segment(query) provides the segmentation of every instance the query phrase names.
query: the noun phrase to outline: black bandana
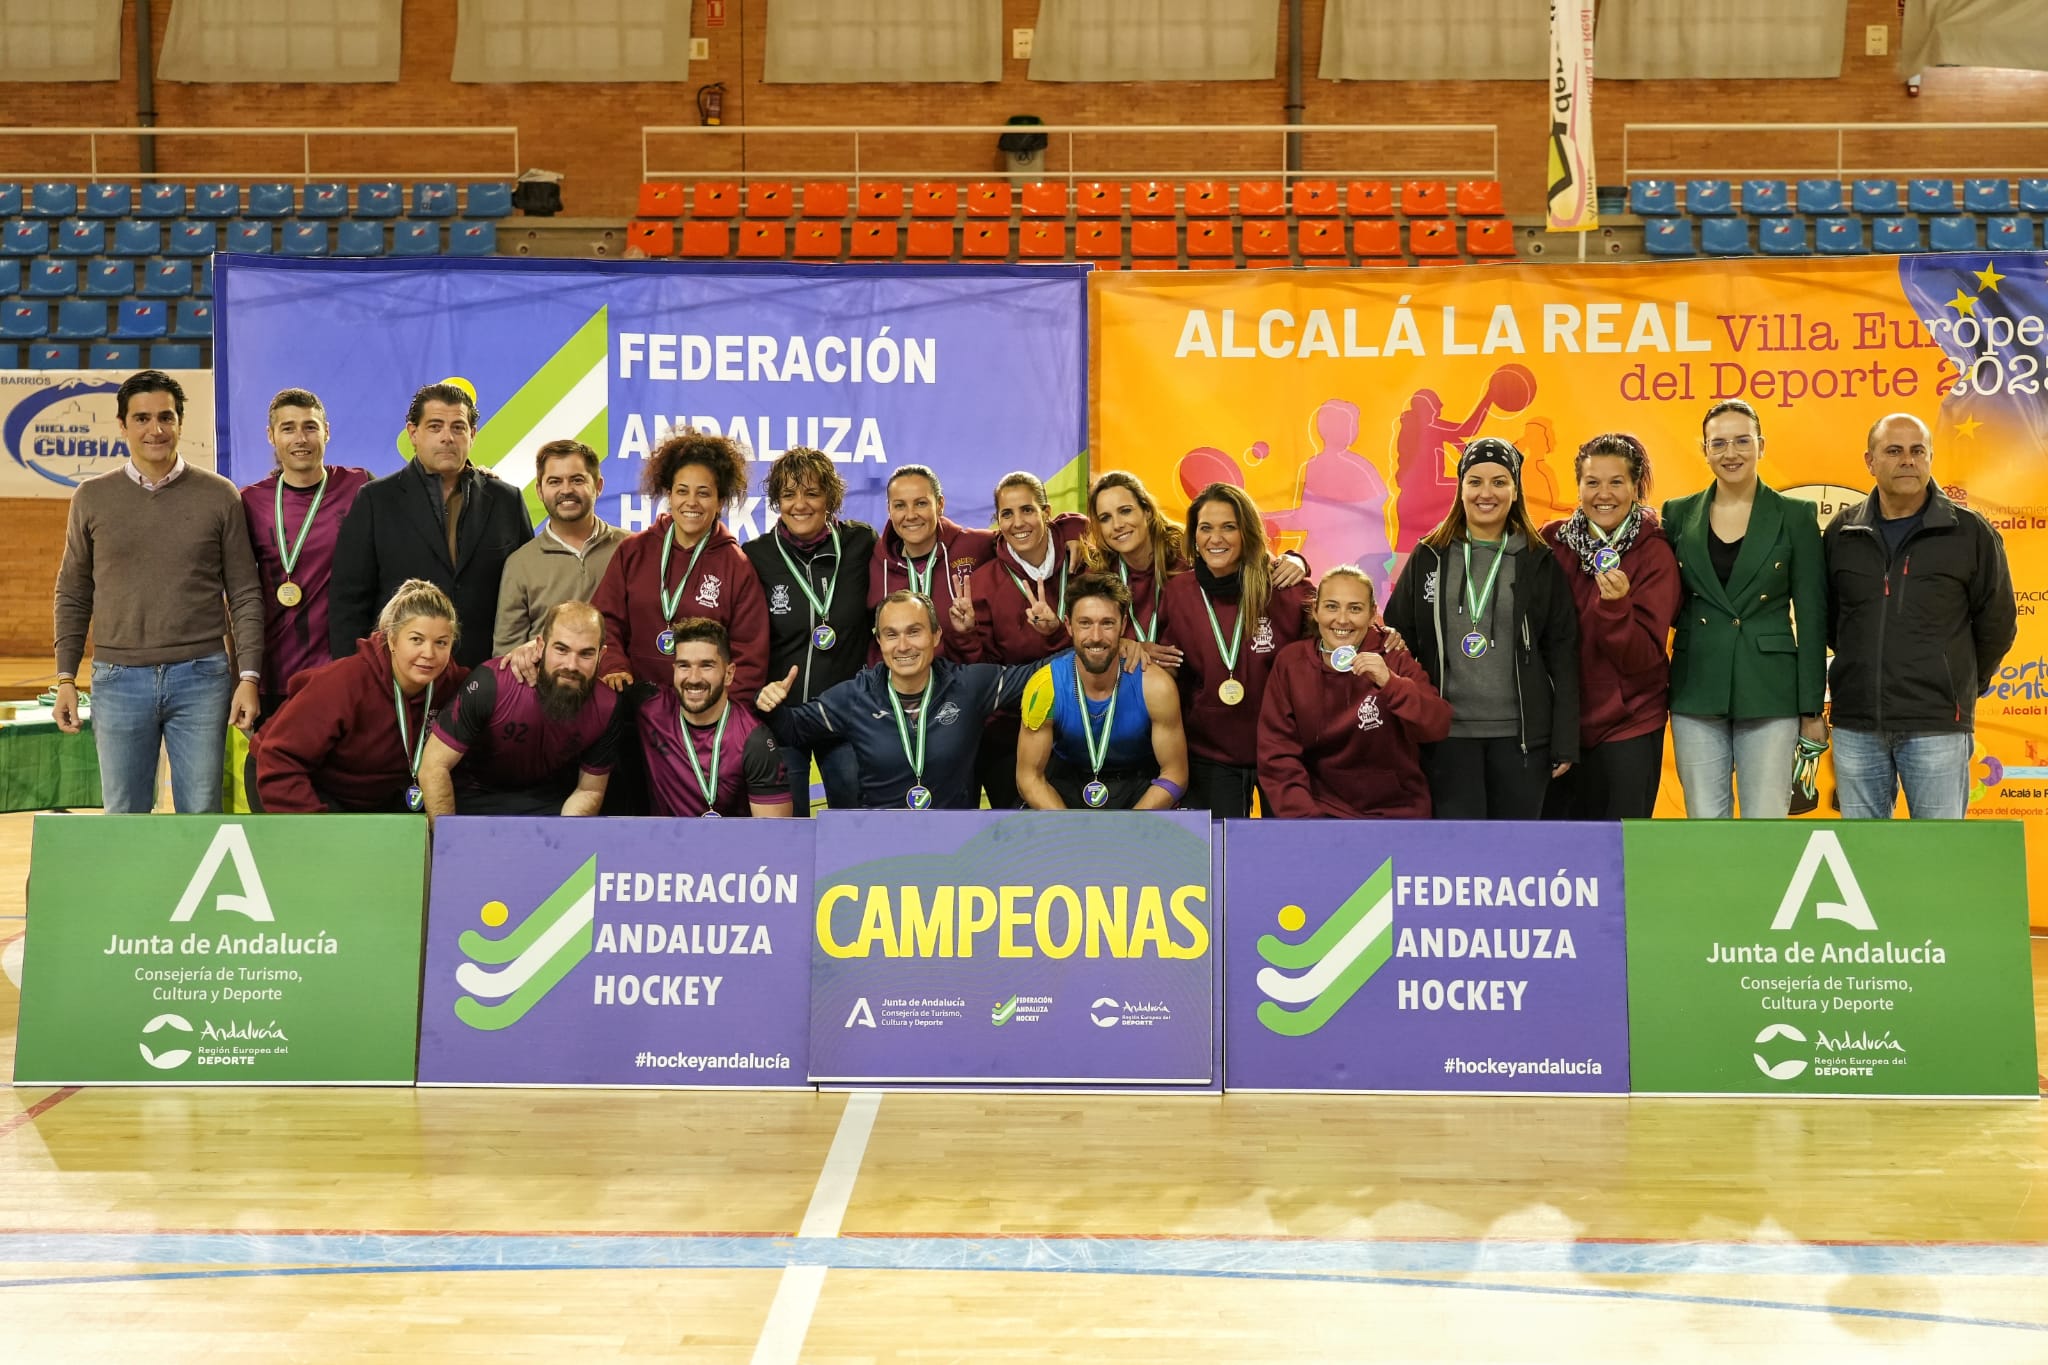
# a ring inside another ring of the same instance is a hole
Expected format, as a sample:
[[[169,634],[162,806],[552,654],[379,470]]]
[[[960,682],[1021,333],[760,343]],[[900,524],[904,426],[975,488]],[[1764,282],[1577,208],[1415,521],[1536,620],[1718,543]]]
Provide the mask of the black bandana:
[[[1646,510],[1641,503],[1636,503],[1615,533],[1604,543],[1581,507],[1559,529],[1558,538],[1578,556],[1582,570],[1590,575],[1597,572],[1594,562],[1597,552],[1604,546],[1624,555],[1633,544],[1646,522]]]

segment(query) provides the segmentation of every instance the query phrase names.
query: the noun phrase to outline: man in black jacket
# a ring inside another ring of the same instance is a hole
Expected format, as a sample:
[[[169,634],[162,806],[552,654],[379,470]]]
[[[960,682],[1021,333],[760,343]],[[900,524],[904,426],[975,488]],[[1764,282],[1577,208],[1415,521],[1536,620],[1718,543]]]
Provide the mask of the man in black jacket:
[[[448,593],[459,614],[455,661],[473,668],[490,656],[500,581],[505,560],[533,537],[533,527],[520,491],[468,464],[471,444],[478,422],[478,411],[468,392],[454,384],[442,383],[420,388],[411,401],[406,425],[416,458],[404,469],[370,483],[359,494],[340,530],[330,591],[329,648],[335,659],[354,653],[356,640],[371,633],[377,611],[407,578],[427,579]]]
[[[1966,810],[1975,700],[1989,687],[2016,634],[2016,603],[2001,538],[1981,515],[1946,498],[1932,478],[1931,436],[1925,423],[1909,414],[1890,414],[1876,421],[1866,438],[1866,464],[1876,481],[1871,497],[1838,512],[1822,536],[1830,583],[1828,641],[1834,652],[1829,677],[1840,812],[1846,818],[1890,818],[1902,784],[1912,818],[1962,818]]]

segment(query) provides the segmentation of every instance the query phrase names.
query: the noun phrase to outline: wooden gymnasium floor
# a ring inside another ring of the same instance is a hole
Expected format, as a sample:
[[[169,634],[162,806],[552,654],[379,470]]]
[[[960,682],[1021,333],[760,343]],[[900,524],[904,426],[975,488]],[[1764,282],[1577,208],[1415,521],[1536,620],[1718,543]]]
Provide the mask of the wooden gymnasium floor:
[[[65,1090],[0,1092],[0,1362],[551,1361],[1519,1361],[2048,1362],[2048,1120],[2039,1104],[1274,1098],[1164,1098],[531,1091]],[[29,816],[0,816],[0,1068],[11,1070]],[[2048,940],[2034,942],[2038,1026],[2048,1035]]]

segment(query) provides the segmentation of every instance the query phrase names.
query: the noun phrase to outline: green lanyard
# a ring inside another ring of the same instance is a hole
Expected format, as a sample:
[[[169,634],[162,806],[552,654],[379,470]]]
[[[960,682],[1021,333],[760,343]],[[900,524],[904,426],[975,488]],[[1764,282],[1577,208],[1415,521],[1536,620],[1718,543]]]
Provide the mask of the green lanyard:
[[[1059,605],[1054,607],[1056,613],[1064,606],[1067,582],[1067,565],[1063,563],[1060,572]],[[1029,602],[1033,600],[1029,590],[1015,572],[1006,568],[1006,572],[1016,585],[1021,595]]]
[[[828,620],[833,597],[836,591],[840,549],[839,530],[836,523],[830,528],[835,569],[828,582],[822,599],[812,590],[806,573],[800,571],[783,544],[783,538],[778,532],[771,532],[779,553],[813,610],[813,624]]]
[[[1136,638],[1143,643],[1156,643],[1159,626],[1158,618],[1160,589],[1158,573],[1155,566],[1154,577],[1154,591],[1155,597],[1151,621],[1148,625],[1137,618],[1135,604],[1133,604],[1132,625]],[[1120,577],[1127,588],[1130,581],[1127,565],[1119,555],[1118,562]]]
[[[1230,643],[1225,645],[1219,622],[1208,594],[1204,589],[1201,593],[1221,659],[1227,673],[1233,675],[1242,640],[1243,613],[1241,608],[1234,623]]]
[[[922,786],[922,770],[925,764],[927,723],[930,711],[929,702],[933,680],[930,676],[922,694],[918,711],[916,747],[913,751],[906,721],[896,690],[892,683],[885,682],[904,754],[913,769],[913,786]]]
[[[930,586],[939,556],[939,547],[935,544],[934,549],[928,553],[922,579],[918,576],[917,566],[906,553],[904,560],[908,582],[911,590],[930,598]]]
[[[393,684],[397,723],[401,741],[402,752],[409,758],[409,775],[416,783],[429,728],[426,717],[431,714],[433,685],[430,681],[426,686],[422,718],[422,727],[416,745],[409,738],[404,695],[395,678]]]
[[[1092,776],[1098,780],[1107,755],[1113,732],[1118,698],[1121,688],[1121,675],[1117,677],[1106,709],[1100,743],[1096,739],[1089,717],[1088,700],[1082,678],[1080,662],[1076,654],[1075,661],[1075,673],[1078,705]]]
[[[1483,589],[1474,595],[1475,576],[1472,567],[1472,539],[1468,536],[1462,543],[1465,570],[1464,589],[1474,628],[1477,629],[1491,599],[1505,554],[1505,540],[1498,542],[1480,542],[1496,550],[1496,556]]]
[[[275,494],[275,530],[285,581],[290,580],[324,496],[328,475],[323,468],[322,478],[316,487],[304,522],[296,538],[287,547],[284,513],[284,497],[285,481],[280,471]]]
[[[682,728],[682,748],[695,778],[705,799],[707,813],[715,813],[723,734],[732,711],[732,705],[728,702],[715,729],[708,781],[704,768],[700,766],[694,751],[694,741],[688,721],[679,715],[679,722]]]
[[[664,540],[660,564],[660,597],[664,621],[672,623],[699,556],[711,537],[709,530],[694,547],[684,573],[672,593],[667,589],[668,569],[672,550],[675,543],[675,524],[672,519],[669,532]]]

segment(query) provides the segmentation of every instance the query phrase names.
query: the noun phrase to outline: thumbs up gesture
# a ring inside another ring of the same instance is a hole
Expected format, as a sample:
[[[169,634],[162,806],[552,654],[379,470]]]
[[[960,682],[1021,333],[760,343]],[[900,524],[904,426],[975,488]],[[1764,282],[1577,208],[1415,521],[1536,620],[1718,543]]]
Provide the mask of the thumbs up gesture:
[[[765,714],[778,707],[796,685],[799,675],[799,669],[793,665],[785,678],[766,684],[757,695],[754,708],[760,713]]]

